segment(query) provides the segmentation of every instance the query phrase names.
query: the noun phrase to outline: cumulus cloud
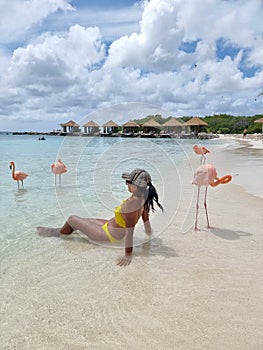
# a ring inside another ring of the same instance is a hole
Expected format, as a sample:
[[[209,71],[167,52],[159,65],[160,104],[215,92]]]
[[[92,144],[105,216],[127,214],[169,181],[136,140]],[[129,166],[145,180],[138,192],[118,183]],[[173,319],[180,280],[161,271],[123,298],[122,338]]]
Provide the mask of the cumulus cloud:
[[[140,32],[115,40],[110,47],[109,54],[106,65],[110,67],[123,65],[127,66],[138,67],[143,70],[152,71],[174,70],[178,65],[182,63],[186,55],[181,51],[177,50],[184,36],[183,28],[178,27],[177,22],[178,4],[174,1],[165,1],[153,0],[145,4],[144,10],[140,24]]]
[[[0,32],[0,43],[8,43],[19,40],[25,36],[27,32],[34,24],[39,23],[49,15],[59,10],[68,11],[73,10],[73,7],[65,0],[27,0],[29,1],[14,0],[10,1],[2,0],[0,2],[1,11]]]
[[[17,49],[14,51],[8,73],[8,78],[11,84],[18,86],[31,87],[43,86],[46,89],[64,89],[68,86],[82,79],[92,67],[94,65],[98,64],[103,60],[105,53],[104,45],[101,41],[100,33],[98,28],[83,28],[77,24],[69,29],[68,33],[60,35],[52,35],[48,33],[40,37],[26,47]]]
[[[155,104],[170,111],[174,116],[191,115],[203,115],[216,113],[255,114],[262,112],[262,101],[253,102],[258,90],[263,90],[263,74],[262,70],[263,36],[261,30],[262,2],[258,0],[251,2],[240,0],[153,0],[143,2],[142,14],[137,31],[119,37],[108,44],[101,30],[98,26],[71,25],[65,30],[31,34],[24,44],[10,52],[8,45],[0,48],[0,60],[3,64],[0,71],[0,93],[1,115],[11,118],[17,118],[18,110],[20,118],[51,119],[77,119],[93,110],[112,104],[130,102]],[[59,10],[71,11],[73,7],[66,1],[52,0],[41,3],[39,16],[30,21],[30,16],[25,16],[26,28],[32,29],[37,21]],[[21,25],[12,20],[8,31],[15,33],[14,37],[23,33]],[[22,2],[23,10],[19,9],[18,2],[14,1],[16,8],[14,19],[21,15],[29,2]],[[10,5],[4,14],[5,24],[10,10]],[[3,44],[9,36],[3,34],[2,39]],[[31,6],[31,15],[35,10],[35,6]],[[29,3],[36,5],[38,0]]]

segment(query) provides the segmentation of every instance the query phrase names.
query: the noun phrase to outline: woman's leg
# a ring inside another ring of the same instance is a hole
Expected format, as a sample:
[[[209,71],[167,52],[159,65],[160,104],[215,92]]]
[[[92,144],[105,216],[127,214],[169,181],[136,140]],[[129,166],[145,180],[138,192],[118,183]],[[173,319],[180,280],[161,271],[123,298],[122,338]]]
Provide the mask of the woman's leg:
[[[60,230],[60,234],[66,235],[70,235],[74,230],[73,229],[69,224],[67,220]]]
[[[76,230],[78,230],[89,237],[91,240],[108,242],[110,240],[109,239],[106,234],[101,228],[103,225],[107,220],[102,219],[86,218],[82,218],[75,215],[73,215],[69,217],[67,221],[63,226],[60,231],[61,234],[69,234]]]

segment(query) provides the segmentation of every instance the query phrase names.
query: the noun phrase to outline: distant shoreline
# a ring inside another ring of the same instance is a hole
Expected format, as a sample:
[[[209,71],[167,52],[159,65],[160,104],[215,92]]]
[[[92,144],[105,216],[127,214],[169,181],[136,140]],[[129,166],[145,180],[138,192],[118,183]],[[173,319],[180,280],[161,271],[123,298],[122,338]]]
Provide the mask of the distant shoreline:
[[[59,131],[45,132],[35,132],[29,131],[31,132],[7,131],[1,131],[0,134],[19,136],[41,136],[39,135],[46,136],[61,136],[66,137],[64,136],[81,137],[119,137],[146,138],[167,138],[190,139],[210,139],[219,138],[219,134],[205,133],[199,133],[197,137],[194,133],[152,133],[154,132],[147,133],[141,132],[143,133],[125,133],[121,132],[113,133],[112,132],[106,133],[101,132],[95,133],[73,132],[63,132]]]

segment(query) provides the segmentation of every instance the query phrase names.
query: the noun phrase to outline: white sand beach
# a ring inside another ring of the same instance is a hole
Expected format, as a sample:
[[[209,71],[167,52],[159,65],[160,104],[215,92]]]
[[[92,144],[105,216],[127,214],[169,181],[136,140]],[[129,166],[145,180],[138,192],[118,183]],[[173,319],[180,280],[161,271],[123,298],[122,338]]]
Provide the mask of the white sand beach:
[[[157,234],[153,239],[135,248],[134,258],[131,265],[125,268],[116,267],[116,260],[123,252],[119,249],[111,249],[92,244],[77,235],[65,238],[46,238],[39,241],[39,246],[30,257],[18,266],[11,266],[2,272],[0,292],[1,306],[0,349],[64,350],[99,349],[186,350],[249,350],[261,350],[263,346],[263,256],[263,198],[248,193],[234,181],[228,184],[208,189],[208,207],[211,229],[207,228],[203,207],[199,214],[199,231],[194,231],[196,188],[192,183],[192,171],[187,167],[180,178],[182,190],[178,207],[172,221],[167,224],[162,213],[154,214],[153,226]],[[169,216],[174,210],[174,199],[172,195],[163,202]],[[167,186],[175,186],[171,176],[167,181]],[[213,160],[217,165],[221,157],[215,154]],[[222,166],[220,173],[225,171]]]
[[[236,140],[239,144],[256,149],[263,149],[263,138],[262,134],[258,134],[252,135],[254,134],[249,134],[244,137],[244,136],[240,134],[241,135],[230,135],[232,136],[224,135],[220,135],[220,138],[225,140],[229,138],[230,139]]]

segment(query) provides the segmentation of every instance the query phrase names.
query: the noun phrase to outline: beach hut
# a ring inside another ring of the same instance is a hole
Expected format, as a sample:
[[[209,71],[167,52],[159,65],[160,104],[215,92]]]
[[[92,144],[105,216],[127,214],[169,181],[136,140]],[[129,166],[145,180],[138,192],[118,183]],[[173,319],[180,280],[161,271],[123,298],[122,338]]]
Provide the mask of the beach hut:
[[[114,122],[114,121],[111,120],[106,123],[102,125],[103,129],[103,133],[102,131],[101,136],[108,136],[118,132],[119,125]]]
[[[198,136],[199,130],[200,132],[200,127],[203,126],[207,126],[209,125],[200,118],[198,117],[194,117],[192,118],[183,124],[185,126],[193,127],[194,128],[194,132],[195,136]]]
[[[161,124],[160,124],[156,121],[154,119],[150,119],[142,125],[143,129],[143,133],[140,135],[143,137],[154,137],[157,132],[158,134],[161,128]]]
[[[83,125],[84,131],[85,134],[90,135],[94,135],[98,133],[99,133],[99,125],[95,122],[92,120],[88,122]]]
[[[123,124],[123,131],[122,136],[136,136],[136,134],[138,134],[140,127],[140,125],[134,121],[132,120],[129,121]]]
[[[184,124],[179,121],[174,117],[172,117],[162,125],[164,128],[164,132],[166,133],[173,134],[177,133],[177,134],[181,132],[183,125]]]
[[[80,132],[79,123],[78,125],[75,121],[71,120],[69,121],[68,122],[64,124],[60,124],[62,128],[62,131],[66,133]]]
[[[259,119],[254,121],[254,123],[261,123],[262,125],[262,134],[263,132],[263,118],[261,118]]]

